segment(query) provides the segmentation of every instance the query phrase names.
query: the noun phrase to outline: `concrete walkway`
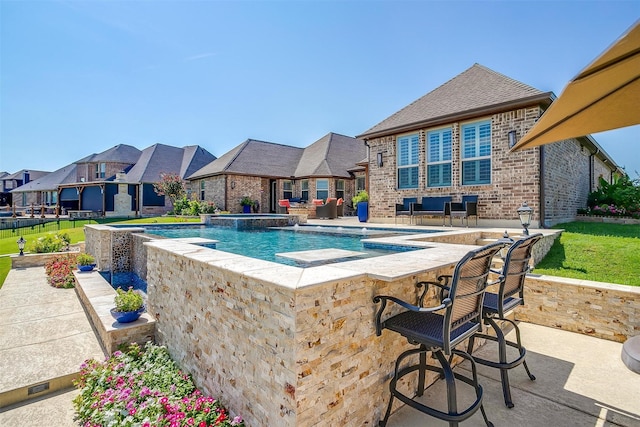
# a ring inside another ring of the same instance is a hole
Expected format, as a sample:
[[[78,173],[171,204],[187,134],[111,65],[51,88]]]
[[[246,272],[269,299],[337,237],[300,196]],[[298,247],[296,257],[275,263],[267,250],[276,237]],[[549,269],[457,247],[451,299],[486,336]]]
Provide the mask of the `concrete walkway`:
[[[81,305],[74,289],[59,289],[51,287],[47,282],[43,267],[11,269],[0,292],[0,377],[0,426],[46,425],[55,426],[73,425],[73,410],[67,395],[82,362],[89,358],[104,359],[105,355]],[[39,422],[32,420],[37,413],[42,413]],[[25,401],[35,402],[24,406]],[[60,391],[66,391],[61,396]]]
[[[72,399],[79,393],[70,387],[70,380],[86,358],[104,358],[103,353],[74,291],[52,288],[46,282],[42,266],[24,269],[12,270],[0,292],[0,395],[3,400],[18,399],[18,403],[0,408],[0,427],[50,426],[61,427],[74,426]],[[490,419],[496,427],[615,426],[640,427],[640,375],[629,371],[621,361],[622,344],[521,322],[522,339],[528,350],[528,364],[538,380],[530,381],[521,366],[511,370],[510,377],[515,408],[507,409],[503,403],[498,371],[482,366],[478,367],[481,383],[485,390],[484,404]],[[388,427],[444,426],[448,425],[405,406],[394,413],[389,421]],[[444,384],[441,380],[427,390],[424,401],[444,403]],[[49,394],[42,392],[26,397],[28,388],[46,383],[59,390]],[[485,425],[479,412],[460,425],[471,427]],[[385,411],[387,402],[373,402],[363,395],[363,404]],[[479,351],[485,357],[494,357],[495,347],[490,343]],[[466,386],[459,390],[459,397],[470,399],[472,394]],[[464,364],[456,369],[467,369]]]

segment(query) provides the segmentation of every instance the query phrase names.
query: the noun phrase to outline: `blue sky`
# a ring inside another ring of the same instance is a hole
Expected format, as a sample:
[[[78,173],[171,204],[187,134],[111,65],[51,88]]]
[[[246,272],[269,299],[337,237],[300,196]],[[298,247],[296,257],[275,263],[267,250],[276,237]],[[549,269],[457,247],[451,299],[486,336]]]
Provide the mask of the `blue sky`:
[[[538,89],[560,95],[567,82],[608,47],[640,17],[640,1],[408,1],[255,1],[0,1],[0,171],[14,172],[20,169],[55,170],[86,156],[121,143],[143,148],[158,142],[178,146],[199,144],[218,157],[248,138],[305,147],[329,132],[355,136],[469,68],[476,62]],[[640,125],[593,136],[634,179],[640,171]]]

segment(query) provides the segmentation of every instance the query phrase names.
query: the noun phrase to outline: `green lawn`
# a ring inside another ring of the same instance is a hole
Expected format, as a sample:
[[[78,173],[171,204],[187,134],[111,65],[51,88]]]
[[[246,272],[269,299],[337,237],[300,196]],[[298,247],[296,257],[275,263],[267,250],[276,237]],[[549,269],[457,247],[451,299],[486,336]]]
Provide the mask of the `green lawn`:
[[[629,225],[579,222],[573,222],[558,225],[552,228],[565,229],[562,235],[554,244],[547,256],[536,266],[534,273],[539,274],[629,285],[634,286],[640,286],[640,225]]]
[[[19,232],[14,236],[0,239],[0,287],[2,286],[11,266],[9,255],[19,253],[16,242]],[[200,222],[199,218],[195,217],[178,217],[164,216],[162,217],[145,218],[128,220],[114,219],[100,219],[90,222],[95,223],[162,223],[185,222]],[[84,235],[84,225],[74,228],[67,228],[59,231],[62,233],[67,233],[71,239],[71,243],[76,243],[85,240]],[[30,234],[24,236],[27,241],[26,247],[28,248],[29,242],[47,234],[57,232],[42,232],[44,233]],[[61,221],[61,223],[68,223],[68,221]]]
[[[553,227],[566,230],[555,243],[549,253],[535,268],[534,273],[540,274],[636,286],[640,286],[640,225],[627,225],[573,222],[559,225]],[[10,268],[10,258],[5,255],[17,253],[16,237],[0,239],[0,286],[4,281]],[[117,221],[124,223],[146,223],[199,222],[197,218],[157,217],[122,221]],[[73,244],[84,240],[83,226],[78,228],[63,230],[70,235]],[[29,235],[28,240],[38,238],[42,234]]]

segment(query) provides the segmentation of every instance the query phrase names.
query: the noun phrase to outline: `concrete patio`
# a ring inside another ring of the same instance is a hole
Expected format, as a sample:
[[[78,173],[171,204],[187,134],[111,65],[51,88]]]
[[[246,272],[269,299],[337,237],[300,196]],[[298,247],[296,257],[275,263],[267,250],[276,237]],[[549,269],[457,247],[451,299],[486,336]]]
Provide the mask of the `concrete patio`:
[[[522,367],[511,370],[510,377],[515,408],[509,410],[503,403],[498,372],[479,365],[480,381],[485,390],[485,407],[491,421],[497,426],[640,426],[640,376],[626,368],[621,360],[622,344],[589,336],[522,322],[520,326],[524,344],[528,351],[528,364],[538,380],[530,382]],[[0,368],[3,374],[0,398],[50,381],[52,393],[35,393],[37,397],[16,402],[0,408],[0,426],[75,426],[71,401],[78,393],[69,386],[69,378],[77,373],[81,362],[89,357],[100,358],[104,355],[73,290],[54,289],[47,285],[42,267],[12,270],[0,291]],[[393,413],[388,425],[392,427],[448,424],[426,416],[407,406]],[[443,383],[439,381],[426,391],[424,400],[444,402]],[[362,396],[361,404],[372,409],[386,407],[387,401],[377,402]],[[461,425],[468,426],[484,426],[482,416],[478,413]],[[495,348],[490,343],[478,351],[486,357],[495,353]],[[55,379],[65,377],[57,391],[53,386]],[[463,398],[470,397],[465,386],[458,394]],[[347,218],[343,223],[353,224],[353,218]],[[455,369],[468,369],[464,364]],[[330,221],[333,226],[341,223]]]

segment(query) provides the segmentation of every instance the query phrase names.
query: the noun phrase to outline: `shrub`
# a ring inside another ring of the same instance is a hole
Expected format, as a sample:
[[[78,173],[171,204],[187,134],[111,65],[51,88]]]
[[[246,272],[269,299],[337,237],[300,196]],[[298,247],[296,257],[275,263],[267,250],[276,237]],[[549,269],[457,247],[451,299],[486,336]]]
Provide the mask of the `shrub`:
[[[144,303],[142,296],[137,292],[135,292],[131,286],[126,292],[121,289],[116,289],[117,293],[115,299],[116,311],[121,312],[127,312],[136,311],[142,307]]]
[[[75,278],[73,274],[77,261],[75,256],[69,255],[57,257],[55,259],[46,263],[45,268],[48,283],[57,288],[73,288],[75,285]]]
[[[601,177],[599,179],[599,186],[597,190],[589,194],[587,204],[589,209],[588,214],[621,216],[622,215],[635,217],[640,216],[640,179],[632,180],[626,175],[614,177],[611,184]]]
[[[180,370],[170,357],[165,347],[147,343],[144,350],[134,343],[123,351],[118,351],[103,362],[92,359],[82,363],[79,378],[74,384],[81,390],[73,402],[79,420],[86,426],[102,426],[111,425],[124,426],[161,427],[168,426],[225,427],[234,426],[245,427],[241,417],[230,419],[228,413],[218,400],[204,395],[196,389],[190,376]]]
[[[51,234],[51,233],[44,236],[40,237],[30,245],[30,251],[36,253],[46,253],[59,252],[64,249],[68,249],[70,243],[70,239],[68,233],[63,233]]]
[[[354,207],[357,207],[358,202],[368,202],[369,198],[368,194],[366,190],[361,190],[356,196],[352,197],[352,202]]]
[[[76,257],[76,261],[78,265],[91,265],[95,264],[95,258],[89,254],[85,253],[81,253]]]

